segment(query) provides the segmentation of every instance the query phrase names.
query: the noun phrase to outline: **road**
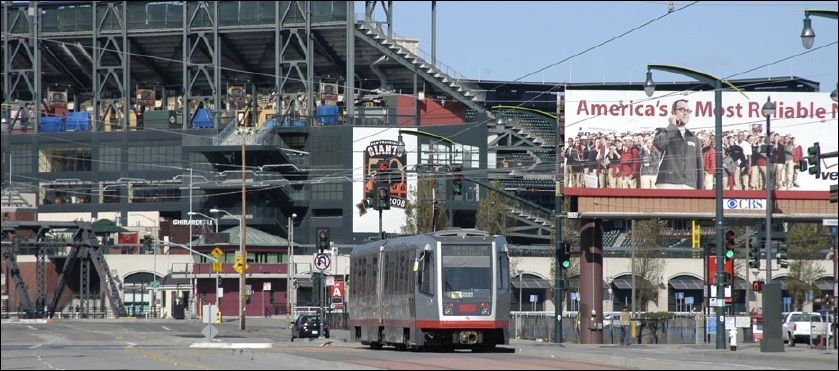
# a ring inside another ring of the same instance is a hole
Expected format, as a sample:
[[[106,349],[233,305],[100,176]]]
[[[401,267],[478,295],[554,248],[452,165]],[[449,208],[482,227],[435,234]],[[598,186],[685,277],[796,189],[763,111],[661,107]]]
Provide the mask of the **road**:
[[[816,369],[835,370],[839,360],[839,353],[831,350],[820,350],[797,347],[777,353],[761,353],[758,344],[744,344],[735,351],[714,349],[713,344],[685,345],[634,345],[627,347],[608,345],[557,344],[516,340],[492,353],[473,353],[466,351],[446,353],[420,352],[402,352],[387,348],[376,351],[349,341],[349,331],[333,330],[331,339],[298,339],[292,343],[285,319],[248,318],[246,331],[238,330],[239,320],[231,318],[216,326],[219,335],[208,341],[202,333],[207,325],[197,320],[149,320],[141,319],[97,320],[9,321],[2,322],[2,369],[152,369],[163,370],[250,369],[335,369],[427,369],[450,370],[475,369],[674,369]]]

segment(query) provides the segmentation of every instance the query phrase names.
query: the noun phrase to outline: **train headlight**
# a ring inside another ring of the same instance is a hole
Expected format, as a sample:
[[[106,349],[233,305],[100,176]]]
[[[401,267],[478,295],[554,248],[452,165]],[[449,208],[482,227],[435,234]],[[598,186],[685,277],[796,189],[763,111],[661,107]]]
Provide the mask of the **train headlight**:
[[[449,307],[445,307],[447,308],[444,308],[444,314],[449,315],[451,315],[453,312],[453,308]]]
[[[484,315],[489,315],[491,310],[489,309],[491,308],[485,307],[483,309],[482,307],[481,313]]]

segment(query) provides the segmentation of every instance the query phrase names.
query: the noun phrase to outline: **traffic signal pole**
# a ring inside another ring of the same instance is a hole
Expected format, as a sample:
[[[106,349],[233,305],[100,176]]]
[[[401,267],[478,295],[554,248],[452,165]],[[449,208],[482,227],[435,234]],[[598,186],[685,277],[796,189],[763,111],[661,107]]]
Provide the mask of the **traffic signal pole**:
[[[559,181],[555,183],[555,210],[551,210],[484,182],[472,178],[460,176],[462,180],[467,180],[485,188],[499,193],[509,198],[545,213],[554,216],[555,240],[555,277],[554,287],[555,291],[554,300],[555,311],[554,326],[554,338],[556,343],[563,343],[561,318],[562,316],[562,301],[563,289],[560,283],[562,279],[562,262],[563,248],[564,244],[562,230],[562,204],[564,200],[562,192],[562,185]]]

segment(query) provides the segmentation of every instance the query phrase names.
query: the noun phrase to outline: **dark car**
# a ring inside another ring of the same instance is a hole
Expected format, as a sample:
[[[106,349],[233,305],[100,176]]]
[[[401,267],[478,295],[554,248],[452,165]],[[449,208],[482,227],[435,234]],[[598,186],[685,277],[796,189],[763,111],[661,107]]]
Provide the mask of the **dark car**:
[[[292,325],[291,334],[291,341],[293,342],[295,338],[318,338],[321,334],[321,318],[319,315],[303,314],[298,316]],[[330,338],[329,325],[324,323],[323,326],[323,336],[326,338]]]

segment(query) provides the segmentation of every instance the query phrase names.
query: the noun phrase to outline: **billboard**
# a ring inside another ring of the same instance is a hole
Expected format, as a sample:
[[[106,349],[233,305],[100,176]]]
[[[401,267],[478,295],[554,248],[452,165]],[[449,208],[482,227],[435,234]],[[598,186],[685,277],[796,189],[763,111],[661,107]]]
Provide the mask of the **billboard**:
[[[716,165],[714,92],[658,91],[650,98],[642,91],[569,90],[565,94],[565,137],[560,158],[566,188],[660,189],[713,189]],[[771,171],[775,190],[806,191],[825,191],[837,181],[837,158],[821,159],[821,171],[815,175],[799,170],[799,162],[808,156],[807,149],[818,142],[822,153],[837,151],[837,105],[825,92],[745,92],[723,91],[722,96],[723,182],[724,190],[765,190],[766,173]],[[769,98],[777,109],[768,122],[761,109]],[[771,132],[768,149],[766,143],[767,128]]]
[[[406,146],[406,154],[397,155],[396,151],[399,135],[398,128],[354,128],[353,133],[353,199],[355,207],[353,219],[353,233],[379,233],[380,219],[380,214],[379,210],[372,208],[370,202],[374,174],[380,171],[380,165],[385,164],[392,173],[399,175],[398,179],[393,179],[390,184],[390,193],[391,201],[389,209],[381,211],[381,230],[387,233],[401,233],[401,229],[405,222],[405,209],[408,197],[407,192],[411,177],[401,171],[408,164],[415,164],[417,160],[416,152],[417,144],[416,136],[402,136]]]

